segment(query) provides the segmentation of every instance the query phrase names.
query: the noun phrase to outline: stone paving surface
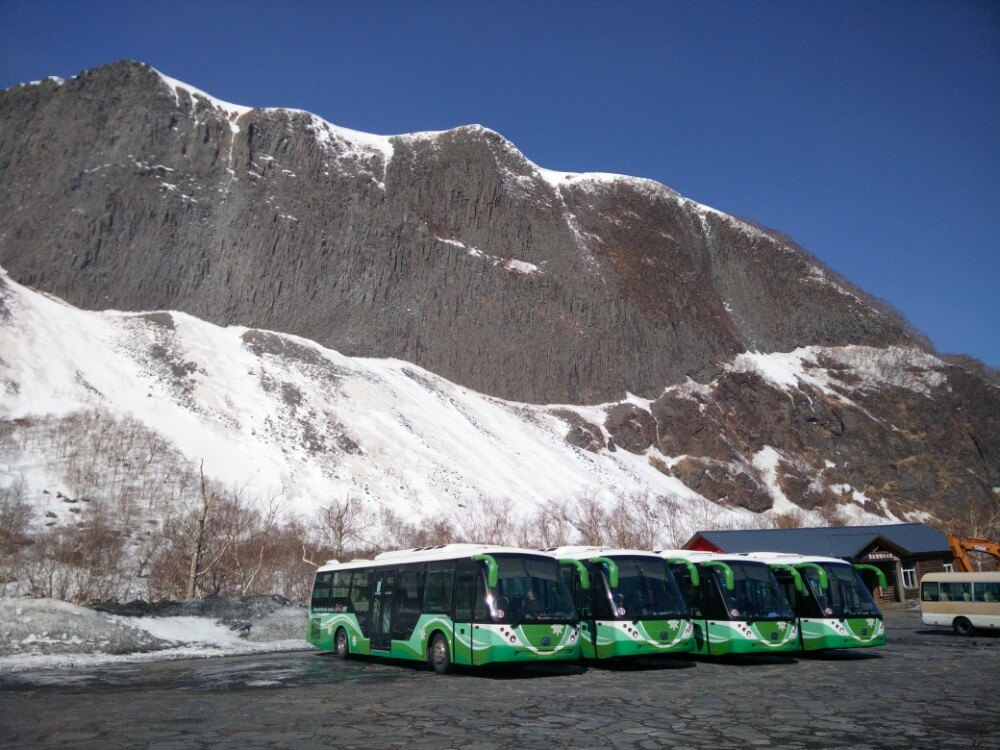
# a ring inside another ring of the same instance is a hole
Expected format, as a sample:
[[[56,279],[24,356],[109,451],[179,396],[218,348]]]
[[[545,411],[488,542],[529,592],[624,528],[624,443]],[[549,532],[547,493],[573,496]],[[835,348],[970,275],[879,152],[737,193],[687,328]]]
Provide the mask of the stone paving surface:
[[[621,667],[574,666],[468,671],[442,677],[416,665],[372,660],[337,661],[324,654],[304,653],[122,666],[96,670],[0,677],[0,746],[23,748],[329,748],[380,748],[489,750],[493,748],[809,748],[1000,748],[1000,634],[962,639],[943,629],[924,628],[915,612],[888,613],[889,644],[881,649],[816,655],[717,661],[691,658],[645,661]]]

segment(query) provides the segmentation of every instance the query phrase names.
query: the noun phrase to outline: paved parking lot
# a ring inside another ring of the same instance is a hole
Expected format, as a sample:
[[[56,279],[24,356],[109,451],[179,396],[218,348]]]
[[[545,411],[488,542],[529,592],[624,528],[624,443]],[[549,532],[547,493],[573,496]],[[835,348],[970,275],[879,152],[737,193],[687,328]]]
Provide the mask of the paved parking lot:
[[[508,669],[439,676],[413,665],[370,660],[337,661],[325,655],[303,653],[123,666],[93,671],[36,674],[15,680],[0,677],[0,746],[24,748],[393,748],[604,748],[767,748],[1000,748],[1000,637],[958,638],[946,630],[925,628],[915,613],[899,611],[888,614],[889,645],[877,650],[833,653],[822,657],[771,657],[720,662],[693,658],[647,661],[622,667],[577,667]]]

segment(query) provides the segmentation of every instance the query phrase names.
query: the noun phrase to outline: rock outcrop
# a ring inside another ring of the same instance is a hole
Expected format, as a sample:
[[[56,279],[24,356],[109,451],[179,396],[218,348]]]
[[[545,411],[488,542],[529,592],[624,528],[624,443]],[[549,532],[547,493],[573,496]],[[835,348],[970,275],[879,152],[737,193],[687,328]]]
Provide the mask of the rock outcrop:
[[[536,403],[591,403],[620,398],[626,391],[654,398],[669,382],[710,374],[717,364],[745,350],[788,351],[802,345],[911,344],[904,322],[875,309],[792,245],[748,223],[701,206],[652,181],[609,175],[555,173],[537,168],[500,135],[481,127],[386,138],[345,131],[303,111],[246,109],[215,100],[138,63],[120,61],[69,79],[16,87],[0,93],[0,262],[15,279],[89,309],[182,310],[217,324],[239,324],[301,335],[349,355],[402,358],[487,394]]]
[[[860,347],[810,348],[786,354],[745,354],[726,364],[721,374],[705,383],[690,382],[669,388],[644,409],[629,401],[608,406],[603,429],[625,450],[649,456],[652,464],[710,500],[759,512],[772,509],[830,511],[847,501],[870,513],[918,519],[921,512],[948,519],[972,502],[993,506],[1000,483],[1000,389],[987,384],[977,372],[913,349]],[[573,427],[565,439],[577,445],[579,428]]]

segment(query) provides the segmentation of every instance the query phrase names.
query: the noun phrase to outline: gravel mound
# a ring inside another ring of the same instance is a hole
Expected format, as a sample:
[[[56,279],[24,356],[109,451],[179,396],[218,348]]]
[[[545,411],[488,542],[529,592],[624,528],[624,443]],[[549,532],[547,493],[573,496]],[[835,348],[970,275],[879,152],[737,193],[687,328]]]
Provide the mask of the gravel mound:
[[[117,615],[133,617],[167,617],[192,616],[209,618],[243,633],[249,633],[255,626],[255,622],[278,611],[287,610],[285,617],[292,620],[297,615],[299,619],[298,632],[293,637],[304,637],[306,622],[306,608],[278,595],[271,594],[228,598],[222,597],[176,601],[148,602],[139,599],[126,603],[97,603],[89,605],[90,609]]]
[[[312,648],[305,640],[307,609],[278,596],[249,596],[238,598],[213,598],[202,600],[151,603],[138,601],[122,604],[102,604],[84,607],[52,599],[0,598],[0,672],[53,667],[72,667],[124,660],[175,658],[191,658],[305,649]]]
[[[50,599],[0,598],[0,656],[27,654],[71,654],[99,652],[113,655],[149,652],[169,648],[172,644],[108,615],[75,605]]]

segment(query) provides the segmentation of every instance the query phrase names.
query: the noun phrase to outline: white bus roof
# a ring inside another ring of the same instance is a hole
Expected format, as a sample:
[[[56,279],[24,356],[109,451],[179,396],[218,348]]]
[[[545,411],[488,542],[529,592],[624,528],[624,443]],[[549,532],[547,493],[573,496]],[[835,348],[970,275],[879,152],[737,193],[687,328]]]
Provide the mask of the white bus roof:
[[[439,545],[386,552],[378,555],[373,559],[357,559],[345,562],[331,560],[318,568],[318,572],[346,570],[370,567],[375,568],[402,564],[451,560],[468,559],[480,554],[493,554],[508,553],[547,558],[551,556],[538,550],[492,545],[462,543]]]
[[[761,552],[752,552],[750,553],[741,553],[741,555],[769,563],[779,563],[789,565],[811,562],[812,563],[837,564],[850,566],[852,564],[840,558],[804,555],[789,553]]]
[[[938,572],[925,574],[921,578],[921,582],[969,582],[1000,583],[1000,571],[985,571],[972,573],[962,572]]]
[[[565,546],[556,548],[549,548],[544,551],[548,554],[561,559],[569,558],[581,560],[590,559],[596,557],[641,557],[660,558],[656,554],[647,550],[640,550],[608,547],[590,546]]]
[[[766,561],[760,560],[748,559],[747,556],[738,554],[715,553],[706,551],[682,550],[674,550],[668,549],[666,550],[658,550],[654,553],[660,557],[669,558],[678,558],[687,560],[694,563],[711,561],[734,562],[759,562],[763,563]]]

